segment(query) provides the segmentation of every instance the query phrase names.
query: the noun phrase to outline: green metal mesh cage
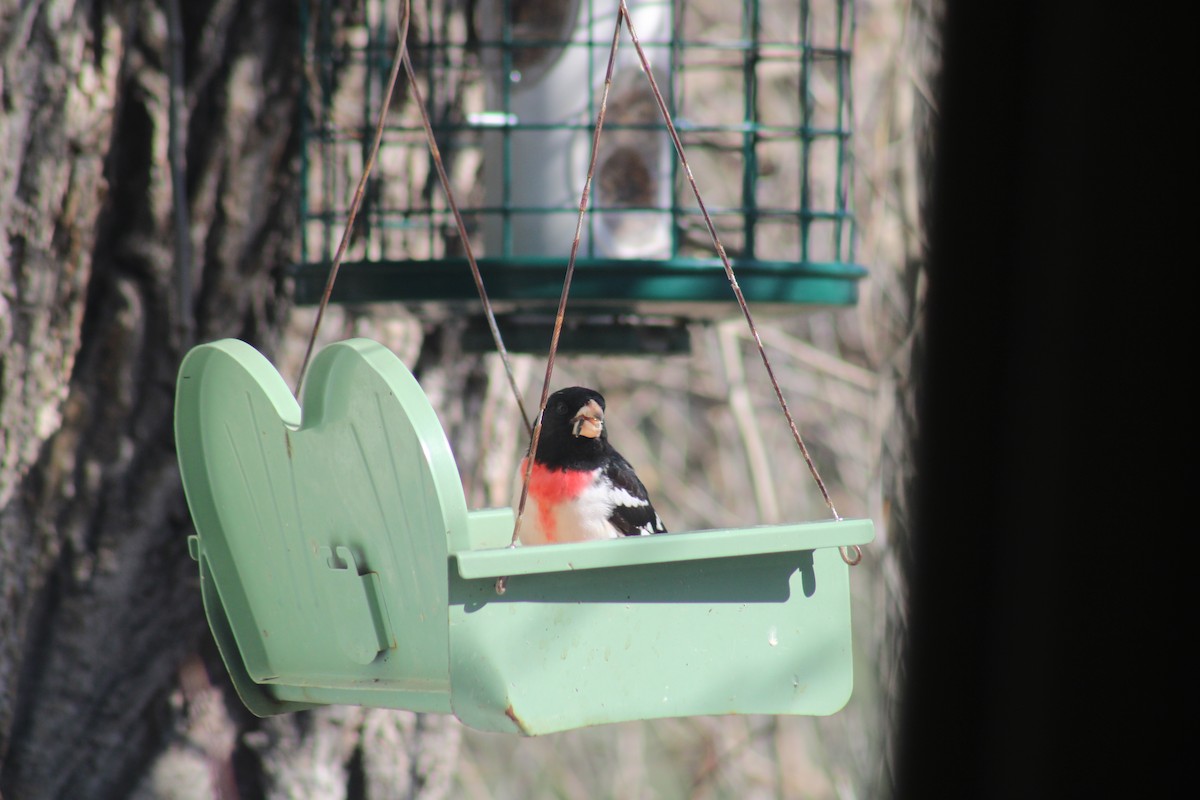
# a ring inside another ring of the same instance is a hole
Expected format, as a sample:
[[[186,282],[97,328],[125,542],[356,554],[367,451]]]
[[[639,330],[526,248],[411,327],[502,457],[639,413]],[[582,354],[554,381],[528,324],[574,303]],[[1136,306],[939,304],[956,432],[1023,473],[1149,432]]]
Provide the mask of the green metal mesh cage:
[[[850,209],[851,57],[854,6],[850,0],[742,0],[628,0],[631,17],[678,130],[702,194],[748,300],[760,308],[853,304],[864,269],[854,264],[854,226]],[[414,0],[408,41],[425,101],[490,295],[502,312],[528,312],[556,304],[575,228],[618,5],[617,0],[482,0],[466,5]],[[628,36],[623,30],[572,291],[572,302],[593,308],[694,319],[735,313],[732,294]],[[315,302],[320,295],[372,137],[395,45],[397,3],[306,0],[307,99],[303,135],[302,257],[296,271],[298,302]],[[343,301],[396,300],[432,308],[479,300],[402,74],[355,234],[333,297]]]

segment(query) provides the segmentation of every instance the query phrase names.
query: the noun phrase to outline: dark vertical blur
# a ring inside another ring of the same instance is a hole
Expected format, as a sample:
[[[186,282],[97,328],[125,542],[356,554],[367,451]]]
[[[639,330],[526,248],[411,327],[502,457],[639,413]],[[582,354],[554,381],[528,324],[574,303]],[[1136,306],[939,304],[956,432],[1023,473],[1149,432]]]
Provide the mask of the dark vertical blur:
[[[899,798],[1052,798],[1117,796],[1121,781],[1146,790],[1179,768],[1170,748],[1159,748],[1166,712],[1193,691],[1168,677],[1176,640],[1196,638],[1191,613],[1158,601],[1171,566],[1183,558],[1176,532],[1194,527],[1189,509],[1150,477],[1162,465],[1154,443],[1178,430],[1161,403],[1176,379],[1155,367],[1161,304],[1183,278],[1171,276],[1196,255],[1161,258],[1155,249],[1171,234],[1162,194],[1142,188],[1144,174],[1171,172],[1174,156],[1158,136],[1179,107],[1161,105],[1153,91],[1156,41],[1132,30],[1139,15],[1125,8],[1115,25],[1100,25],[1101,4],[951,3],[944,22],[944,55],[932,196],[927,356],[919,396],[919,483],[906,684],[896,785]]]

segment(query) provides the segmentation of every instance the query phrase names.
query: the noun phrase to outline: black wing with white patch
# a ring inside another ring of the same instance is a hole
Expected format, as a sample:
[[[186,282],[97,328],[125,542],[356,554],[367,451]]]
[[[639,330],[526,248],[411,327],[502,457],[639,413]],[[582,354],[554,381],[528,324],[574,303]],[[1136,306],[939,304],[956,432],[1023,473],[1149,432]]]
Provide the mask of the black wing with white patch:
[[[604,468],[604,475],[613,486],[615,503],[608,519],[620,533],[625,536],[667,533],[666,529],[650,501],[646,489],[632,467],[620,454],[613,450]]]

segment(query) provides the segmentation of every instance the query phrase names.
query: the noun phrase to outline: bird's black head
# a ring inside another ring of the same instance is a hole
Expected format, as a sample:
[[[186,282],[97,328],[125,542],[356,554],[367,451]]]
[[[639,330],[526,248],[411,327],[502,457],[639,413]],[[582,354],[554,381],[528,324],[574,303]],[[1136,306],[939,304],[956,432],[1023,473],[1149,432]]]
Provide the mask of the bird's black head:
[[[583,387],[570,387],[556,392],[549,397],[543,416],[537,458],[539,462],[554,467],[591,468],[591,463],[602,455],[607,445],[607,433],[604,416],[605,400],[599,392]]]

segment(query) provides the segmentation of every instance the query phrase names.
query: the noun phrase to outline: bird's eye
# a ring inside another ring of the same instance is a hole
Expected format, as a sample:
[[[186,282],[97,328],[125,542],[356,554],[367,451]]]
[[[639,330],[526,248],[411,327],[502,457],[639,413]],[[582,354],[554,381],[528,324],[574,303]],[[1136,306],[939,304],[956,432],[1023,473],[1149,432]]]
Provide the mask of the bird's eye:
[[[562,415],[566,414],[568,410],[566,405],[563,401],[558,401],[555,406],[555,410],[558,414]]]

